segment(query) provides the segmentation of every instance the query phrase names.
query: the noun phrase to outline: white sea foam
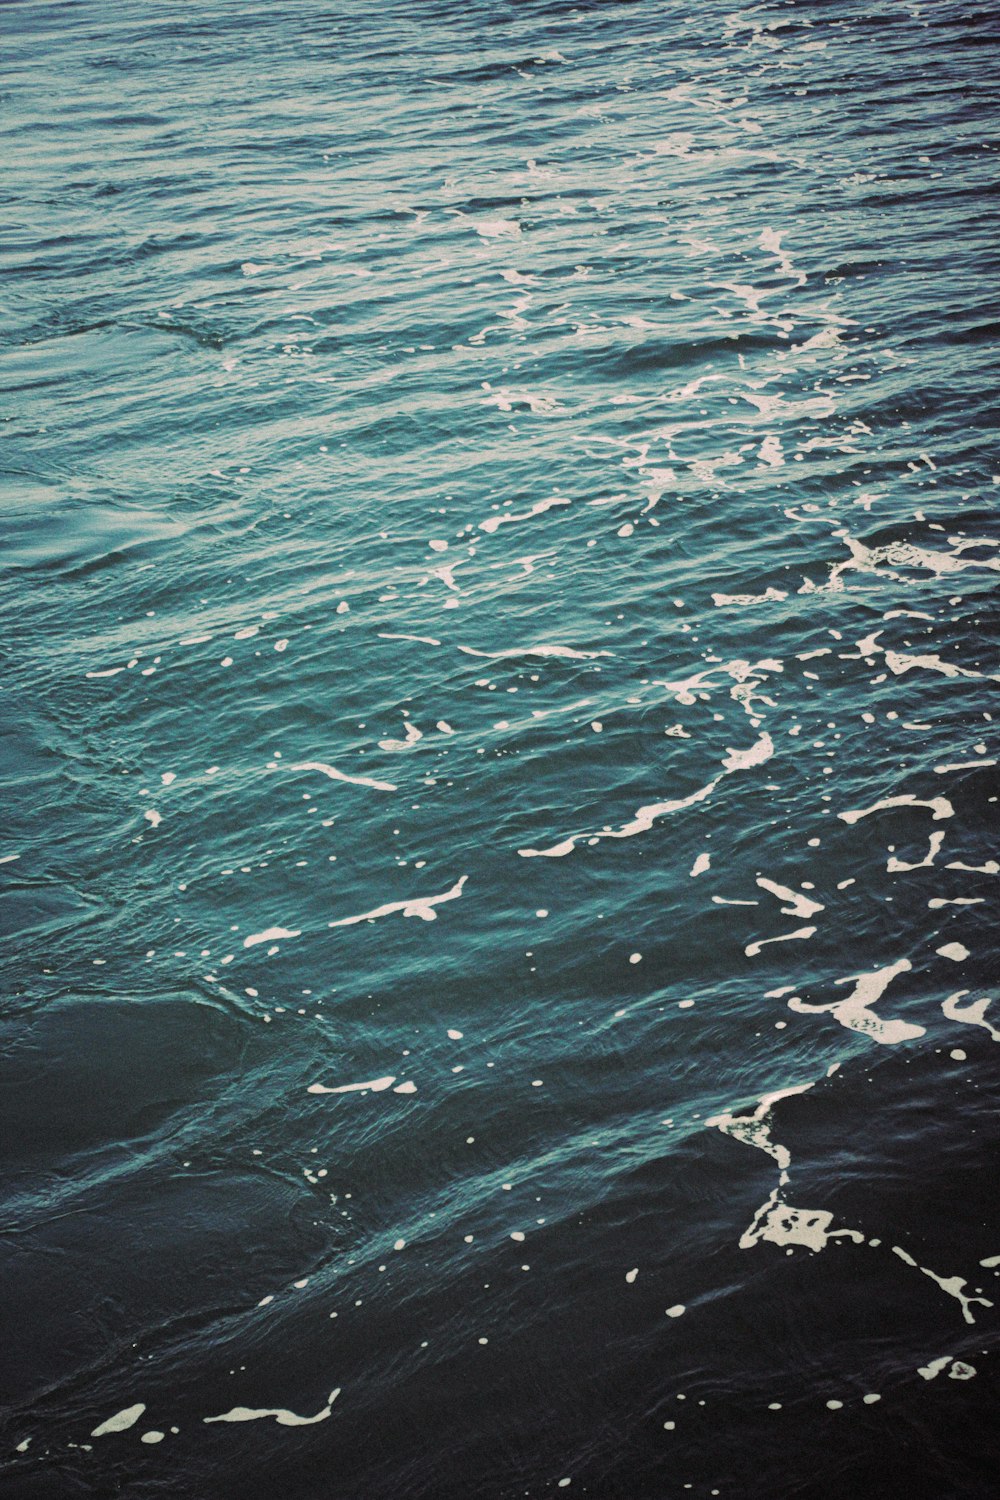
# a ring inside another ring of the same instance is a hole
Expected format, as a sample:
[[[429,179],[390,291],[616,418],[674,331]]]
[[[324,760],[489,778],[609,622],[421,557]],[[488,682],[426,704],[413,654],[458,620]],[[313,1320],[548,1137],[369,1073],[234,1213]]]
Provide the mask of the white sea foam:
[[[265,943],[272,943],[284,939],[291,939],[301,935],[302,931],[278,926],[272,926],[258,933],[248,935],[243,941],[243,948],[250,948]]]
[[[806,925],[791,932],[768,938],[757,940],[750,943],[745,947],[745,954],[749,957],[757,956],[765,946],[772,944],[793,940],[806,940],[814,936],[817,929],[814,925]]]
[[[146,1405],[140,1402],[132,1405],[120,1411],[99,1424],[91,1433],[91,1437],[99,1437],[128,1430],[136,1424],[146,1409]]]
[[[356,1092],[383,1092],[392,1087],[396,1080],[395,1075],[386,1075],[375,1079],[335,1086],[326,1086],[316,1083],[309,1086],[307,1092],[314,1094],[344,1094]]]
[[[278,1425],[292,1427],[309,1426],[326,1420],[331,1414],[332,1407],[340,1391],[339,1387],[330,1393],[326,1406],[314,1416],[302,1417],[285,1408],[251,1408],[244,1406],[237,1406],[217,1416],[203,1418],[204,1423],[208,1424],[221,1422],[238,1423],[273,1418]]]
[[[824,905],[799,892],[763,876],[757,876],[756,883],[759,887],[768,891],[777,898],[791,904],[780,908],[783,914],[805,919],[824,910]]]
[[[977,1026],[986,1030],[994,1041],[1000,1042],[1000,1028],[996,1027],[985,1016],[991,1004],[991,997],[982,997],[963,1006],[959,1002],[970,992],[961,990],[946,998],[942,1003],[942,1010],[946,1018],[966,1024]]]
[[[433,921],[437,914],[435,910],[437,906],[458,898],[467,882],[468,876],[463,875],[447,892],[428,897],[415,897],[388,903],[364,913],[332,921],[327,924],[331,929],[355,925],[399,912],[405,917],[418,917],[425,921]]]
[[[870,1037],[881,1044],[891,1045],[915,1039],[925,1034],[926,1027],[899,1019],[887,1020],[878,1015],[872,1008],[897,976],[911,971],[913,965],[906,958],[870,973],[850,976],[834,982],[841,984],[854,983],[854,988],[845,999],[824,1004],[809,1004],[795,997],[788,1001],[789,1008],[803,1014],[828,1012],[846,1028]]]
[[[891,1246],[893,1253],[907,1265],[918,1270],[931,1279],[948,1295],[954,1298],[960,1304],[964,1321],[970,1324],[975,1324],[975,1317],[972,1310],[973,1306],[993,1307],[993,1302],[981,1296],[967,1294],[964,1290],[967,1284],[966,1279],[958,1276],[945,1277],[930,1269],[919,1264],[906,1250],[899,1246]]]
[[[503,525],[529,520],[554,508],[571,505],[570,499],[562,496],[553,496],[535,503],[529,510],[517,514],[507,511],[491,515],[479,523],[479,528],[486,533],[493,534]]]
[[[586,831],[570,835],[553,845],[543,848],[520,848],[518,852],[523,858],[545,857],[554,858],[567,856],[580,842],[593,843],[606,839],[619,839],[631,837],[650,830],[657,820],[705,801],[718,786],[722,778],[718,777],[687,796],[646,805],[636,809],[633,818],[617,829],[605,828],[599,831]],[[725,775],[751,768],[767,761],[774,752],[773,741],[765,732],[747,751],[730,751],[723,763]]]
[[[394,791],[398,789],[395,784],[369,777],[353,775],[341,771],[328,763],[316,761],[306,761],[291,764],[290,769],[296,771],[314,771],[330,779],[383,791]]]
[[[865,809],[842,812],[837,815],[844,823],[853,824],[877,812],[906,806],[927,808],[931,812],[934,821],[950,818],[954,815],[954,809],[950,801],[942,796],[929,799],[921,799],[912,794],[903,794],[898,796],[882,799]]]

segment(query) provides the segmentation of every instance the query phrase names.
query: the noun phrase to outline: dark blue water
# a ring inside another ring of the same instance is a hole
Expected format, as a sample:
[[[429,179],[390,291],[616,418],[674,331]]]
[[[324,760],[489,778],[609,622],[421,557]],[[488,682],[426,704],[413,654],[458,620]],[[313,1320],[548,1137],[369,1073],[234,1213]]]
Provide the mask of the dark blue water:
[[[611,1500],[992,1496],[996,1491],[998,1308],[997,573],[997,45],[989,10],[963,3],[406,3],[89,2],[2,8],[2,752],[0,1086],[3,1140],[0,1490],[14,1500],[512,1500],[561,1493]]]

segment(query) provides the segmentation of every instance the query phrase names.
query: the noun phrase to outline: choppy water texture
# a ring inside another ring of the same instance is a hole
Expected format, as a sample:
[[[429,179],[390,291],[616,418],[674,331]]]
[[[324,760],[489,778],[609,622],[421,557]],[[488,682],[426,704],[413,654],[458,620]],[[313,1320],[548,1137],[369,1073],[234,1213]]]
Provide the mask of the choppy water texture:
[[[1000,1227],[997,1222],[997,590],[995,48],[987,10],[947,3],[639,4],[95,3],[4,7],[3,304],[4,995],[0,1015],[0,1107],[9,1169],[2,1195],[4,1496],[266,1500],[512,1500],[516,1497],[983,1497],[995,1493]]]

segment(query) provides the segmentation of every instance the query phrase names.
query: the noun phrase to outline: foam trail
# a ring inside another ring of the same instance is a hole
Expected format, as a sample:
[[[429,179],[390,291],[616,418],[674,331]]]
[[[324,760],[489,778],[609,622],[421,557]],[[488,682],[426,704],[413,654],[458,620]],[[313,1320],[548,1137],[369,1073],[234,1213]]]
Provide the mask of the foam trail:
[[[498,660],[515,659],[522,656],[535,656],[543,658],[557,658],[577,660],[590,660],[599,657],[607,657],[613,654],[607,651],[582,651],[563,646],[544,644],[532,647],[513,648],[496,652],[484,651],[475,648],[459,645],[458,650],[467,655],[488,660]]]
[[[230,1411],[217,1416],[203,1418],[204,1423],[208,1424],[221,1422],[238,1423],[269,1418],[274,1418],[278,1425],[287,1426],[304,1426],[313,1425],[327,1419],[331,1413],[332,1406],[340,1392],[339,1387],[330,1393],[327,1405],[313,1417],[302,1417],[284,1408],[268,1408],[254,1409],[242,1406],[233,1407]]]
[[[508,512],[490,517],[479,523],[479,528],[489,534],[493,534],[504,524],[528,520],[555,507],[569,505],[570,499],[563,497],[552,497],[545,500],[539,501],[526,512],[518,514]]]
[[[255,934],[251,934],[244,939],[243,944],[245,949],[265,943],[269,943],[284,939],[294,938],[301,935],[301,931],[278,926],[274,926]]]
[[[758,603],[783,601],[788,597],[787,592],[769,586],[761,595],[747,594],[730,595],[723,593],[713,593],[711,597],[715,607],[739,606],[750,606]]]
[[[939,673],[950,678],[961,676],[971,678],[982,678],[983,674],[942,660],[940,656],[935,654],[915,655],[885,651],[885,660],[893,674],[898,676],[915,669],[921,668]]]
[[[950,801],[942,796],[929,799],[921,799],[911,794],[903,794],[895,797],[883,799],[865,809],[842,812],[837,815],[842,821],[851,825],[879,811],[906,806],[927,808],[932,814],[932,820],[938,821],[954,816],[954,809]]]
[[[701,802],[711,795],[722,778],[718,777],[685,798],[668,800],[643,806],[637,809],[633,818],[618,830],[604,829],[598,832],[584,832],[573,834],[553,845],[546,848],[522,848],[517,851],[523,858],[544,857],[556,858],[566,856],[581,842],[590,843],[609,838],[620,839],[650,830],[657,819]],[[773,742],[768,734],[764,732],[746,752],[730,751],[723,764],[725,774],[753,767],[766,761],[773,753]]]
[[[807,925],[788,933],[774,937],[759,940],[752,942],[745,947],[746,956],[753,957],[758,955],[764,946],[790,940],[806,940],[812,937],[817,929],[812,925]]]
[[[92,1431],[91,1436],[96,1437],[126,1431],[135,1425],[146,1409],[145,1403],[137,1403],[120,1411],[100,1424]]]
[[[948,1278],[942,1276],[930,1269],[921,1265],[907,1252],[899,1246],[893,1246],[892,1250],[904,1263],[919,1270],[939,1285],[944,1292],[955,1299],[960,1303],[964,1320],[970,1324],[975,1324],[975,1318],[971,1310],[973,1305],[980,1305],[987,1308],[992,1308],[994,1304],[984,1297],[967,1295],[963,1290],[967,1283],[966,1279],[956,1276]]]
[[[638,808],[632,820],[617,830],[605,830],[598,833],[583,833],[575,834],[554,845],[543,849],[523,848],[517,851],[524,858],[541,857],[562,857],[572,852],[578,842],[611,838],[617,839],[624,838],[649,830],[657,819],[705,800],[719,784],[717,778],[687,797],[651,804]]]
[[[399,912],[406,917],[416,916],[426,921],[433,921],[436,917],[435,906],[456,899],[460,896],[468,877],[463,875],[454,886],[444,893],[435,896],[414,898],[388,903],[367,912],[327,923],[329,928],[350,926]]]
[[[307,1087],[307,1092],[314,1095],[325,1094],[345,1094],[355,1092],[382,1092],[388,1089],[395,1083],[396,1079],[395,1075],[387,1075],[377,1079],[338,1086],[330,1087],[315,1083]]]
[[[291,765],[291,769],[297,771],[315,771],[331,779],[347,783],[385,791],[397,791],[397,785],[369,777],[351,775],[341,771],[329,764],[316,761],[308,761]]]

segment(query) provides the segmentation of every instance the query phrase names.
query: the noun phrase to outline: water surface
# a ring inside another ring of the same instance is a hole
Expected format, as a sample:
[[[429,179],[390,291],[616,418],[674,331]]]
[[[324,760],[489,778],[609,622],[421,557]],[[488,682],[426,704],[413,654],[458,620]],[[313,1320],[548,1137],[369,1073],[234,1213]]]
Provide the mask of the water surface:
[[[578,1492],[602,1500],[992,1496],[997,1462],[997,844],[996,53],[988,11],[970,4],[465,3],[93,3],[4,7],[3,500],[0,612],[4,662],[0,1109],[3,1115],[3,1492],[17,1500],[170,1496],[230,1500],[498,1500]]]

